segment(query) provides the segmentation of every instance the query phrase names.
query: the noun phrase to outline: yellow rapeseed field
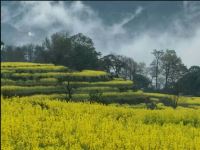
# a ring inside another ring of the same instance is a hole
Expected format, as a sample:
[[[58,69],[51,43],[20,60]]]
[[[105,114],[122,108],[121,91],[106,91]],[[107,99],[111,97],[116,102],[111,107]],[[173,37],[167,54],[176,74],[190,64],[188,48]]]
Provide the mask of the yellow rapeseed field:
[[[2,150],[80,150],[174,150],[200,150],[200,97],[189,97],[181,96],[176,110],[164,105],[159,99],[170,97],[173,95],[157,93],[147,93],[140,91],[134,92],[130,90],[134,83],[129,80],[125,80],[121,78],[113,78],[107,73],[102,71],[86,70],[79,72],[70,71],[67,67],[60,66],[56,66],[52,64],[47,64],[16,62],[3,62],[1,65],[1,85],[1,147]],[[73,102],[66,102],[66,95],[65,90],[60,82],[67,84],[68,79],[64,79],[69,76],[70,83],[74,88],[73,94],[72,98]],[[90,103],[89,92],[98,90],[103,92],[102,96],[104,104]],[[157,104],[157,110],[148,110],[146,105],[143,100],[147,98]],[[11,98],[4,98],[9,97],[14,96]]]
[[[200,110],[198,109],[178,108],[175,110],[169,108],[162,110],[155,110],[137,109],[113,106],[107,106],[99,104],[64,102],[57,100],[53,100],[46,98],[33,98],[29,97],[23,98],[16,97],[10,98],[2,98],[1,104],[1,142],[2,150],[35,150],[39,149],[56,150],[64,150],[68,149],[73,150],[86,149],[97,150],[119,150],[123,149],[132,150],[200,150]]]

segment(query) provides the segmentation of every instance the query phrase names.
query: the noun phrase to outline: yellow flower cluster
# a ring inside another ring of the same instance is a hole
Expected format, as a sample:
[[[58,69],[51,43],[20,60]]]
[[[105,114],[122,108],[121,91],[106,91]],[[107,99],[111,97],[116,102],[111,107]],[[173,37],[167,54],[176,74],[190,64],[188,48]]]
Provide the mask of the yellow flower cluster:
[[[171,109],[157,110],[135,109],[126,107],[108,106],[97,104],[65,102],[62,102],[58,100],[53,100],[43,97],[28,97],[24,98],[14,97],[12,98],[2,98],[1,105],[2,112],[1,125],[1,142],[2,150],[26,150],[49,149],[64,150],[68,149],[73,150],[86,149],[97,150],[125,150],[123,149],[132,150],[200,150],[200,110],[179,108],[175,110]]]
[[[1,65],[1,67],[4,67],[2,68],[7,67],[23,67],[38,66],[54,66],[54,64],[48,64],[38,63],[24,62],[2,62]]]

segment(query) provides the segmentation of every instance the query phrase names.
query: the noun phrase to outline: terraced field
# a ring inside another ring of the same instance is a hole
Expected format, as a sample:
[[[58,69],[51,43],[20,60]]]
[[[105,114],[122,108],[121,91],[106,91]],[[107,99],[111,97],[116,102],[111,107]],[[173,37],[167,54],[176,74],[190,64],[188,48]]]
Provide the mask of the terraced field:
[[[56,66],[52,64],[46,64],[26,63],[22,63],[16,62],[14,63],[2,63],[1,76],[1,91],[4,96],[25,96],[39,94],[63,94],[66,92],[64,87],[65,83],[69,81],[74,90],[75,97],[82,94],[87,94],[92,91],[98,90],[104,93],[113,92],[119,92],[124,86],[128,91],[132,86],[132,81],[126,80],[119,78],[113,78],[107,73],[102,71],[84,70],[80,72],[74,72],[70,71],[67,67],[60,66]]]
[[[4,97],[21,96],[46,96],[50,98],[58,98],[66,101],[66,90],[65,86],[69,80],[71,86],[73,87],[73,91],[72,100],[77,101],[88,101],[90,97],[89,98],[89,93],[97,90],[102,93],[102,98],[101,102],[105,104],[115,103],[124,104],[135,104],[146,103],[146,100],[149,100],[159,104],[163,98],[170,98],[171,95],[162,94],[158,93],[144,93],[140,91],[136,92],[131,91],[131,89],[133,82],[129,80],[125,80],[121,78],[114,78],[107,73],[102,71],[86,70],[79,72],[75,72],[70,70],[66,67],[62,66],[56,66],[52,64],[26,63],[18,62],[3,62],[1,65],[1,93]],[[200,107],[200,102],[199,98],[192,97],[182,97],[179,102],[181,106],[197,108]]]

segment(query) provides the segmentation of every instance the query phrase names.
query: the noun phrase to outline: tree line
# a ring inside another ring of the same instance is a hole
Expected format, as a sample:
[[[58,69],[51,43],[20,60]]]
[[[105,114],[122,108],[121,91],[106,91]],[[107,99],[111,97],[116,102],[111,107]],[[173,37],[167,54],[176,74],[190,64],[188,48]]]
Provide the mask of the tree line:
[[[20,46],[6,45],[1,40],[1,61],[17,62],[25,62],[48,63],[52,63],[56,65],[63,65],[68,67],[73,70],[82,71],[80,70],[86,69],[103,70],[110,73],[114,77],[121,77],[125,79],[133,80],[134,84],[133,89],[142,89],[146,91],[151,91],[170,93],[177,94],[175,93],[180,93],[188,95],[195,95],[200,96],[200,66],[191,66],[189,69],[185,66],[180,57],[179,58],[174,50],[153,50],[152,54],[154,57],[151,64],[148,66],[143,62],[136,62],[133,58],[121,55],[113,54],[109,54],[104,56],[99,52],[97,52],[94,46],[92,39],[86,36],[81,33],[71,36],[66,33],[54,33],[50,38],[46,38],[41,44],[28,44]]]

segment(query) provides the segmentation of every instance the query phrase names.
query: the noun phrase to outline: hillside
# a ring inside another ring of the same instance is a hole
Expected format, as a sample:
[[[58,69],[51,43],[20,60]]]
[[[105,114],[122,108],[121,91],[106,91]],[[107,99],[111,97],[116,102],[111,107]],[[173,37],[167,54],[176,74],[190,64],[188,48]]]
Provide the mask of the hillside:
[[[164,98],[170,100],[172,96],[164,94],[156,93],[145,93],[141,91],[134,92],[130,89],[134,83],[129,80],[125,80],[121,78],[114,78],[106,72],[100,71],[88,70],[84,70],[80,72],[76,72],[72,71],[66,67],[62,66],[56,66],[52,64],[27,63],[19,62],[1,62],[1,93],[4,97],[21,96],[42,96],[52,98],[58,98],[63,100],[68,101],[66,86],[68,81],[72,89],[72,101],[91,101],[90,93],[95,93],[98,89],[98,92],[102,93],[102,97],[98,101],[105,104],[115,103],[124,104],[141,104],[148,103],[152,102],[161,105],[167,105],[163,99]],[[189,107],[199,107],[199,98],[192,97],[182,97],[179,103],[180,106]]]

